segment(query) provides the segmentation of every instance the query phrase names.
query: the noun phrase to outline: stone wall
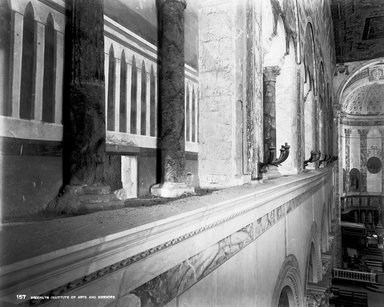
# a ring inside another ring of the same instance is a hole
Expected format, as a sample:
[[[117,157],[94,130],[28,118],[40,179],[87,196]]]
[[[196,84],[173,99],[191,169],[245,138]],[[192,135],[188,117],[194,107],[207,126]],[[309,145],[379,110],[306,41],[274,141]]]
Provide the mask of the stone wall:
[[[91,296],[108,296],[110,299],[97,299],[98,306],[165,306],[176,306],[235,305],[275,306],[285,285],[290,285],[296,301],[296,306],[304,306],[311,244],[316,250],[312,263],[318,280],[322,280],[321,251],[327,252],[332,209],[333,166],[323,169],[275,180],[273,184],[230,188],[200,197],[184,198],[168,204],[168,210],[153,211],[153,208],[132,208],[136,217],[128,229],[84,242],[76,238],[56,251],[35,257],[33,261],[23,261],[23,255],[18,255],[19,262],[7,264],[7,270],[2,270],[2,277],[6,282],[2,286],[0,300],[6,302],[16,302],[16,293],[23,293],[32,304],[39,303],[39,298],[31,300],[30,295],[41,297],[66,296],[67,300],[51,300],[48,306],[69,306],[80,297],[86,297],[81,306],[94,306],[95,301]],[[75,229],[69,229],[62,235],[72,236]]]

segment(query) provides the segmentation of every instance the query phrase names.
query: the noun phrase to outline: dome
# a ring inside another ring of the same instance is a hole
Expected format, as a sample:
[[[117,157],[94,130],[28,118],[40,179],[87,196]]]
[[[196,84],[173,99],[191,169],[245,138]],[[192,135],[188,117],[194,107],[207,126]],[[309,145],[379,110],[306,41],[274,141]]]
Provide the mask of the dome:
[[[384,84],[379,84],[375,83],[359,87],[351,92],[343,104],[343,111],[348,114],[353,115],[371,115],[375,116],[384,114]]]

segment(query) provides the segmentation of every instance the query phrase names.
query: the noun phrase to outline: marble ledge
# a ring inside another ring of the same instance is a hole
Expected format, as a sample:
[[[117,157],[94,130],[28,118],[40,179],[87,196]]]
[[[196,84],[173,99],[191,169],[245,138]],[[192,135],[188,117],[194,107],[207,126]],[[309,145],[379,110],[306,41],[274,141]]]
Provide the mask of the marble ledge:
[[[254,228],[254,236],[259,235],[273,225],[273,220],[289,212],[289,208],[283,208],[286,213],[282,213],[282,205],[320,185],[324,185],[331,174],[332,169],[328,168],[274,180],[256,186],[246,185],[214,192],[208,195],[181,199],[157,207],[127,208],[135,211],[121,209],[120,223],[110,216],[111,212],[95,214],[98,219],[104,220],[104,227],[97,230],[94,237],[79,234],[79,230],[87,235],[87,227],[97,227],[101,224],[84,224],[85,216],[71,218],[64,222],[50,221],[2,227],[0,234],[1,246],[7,251],[2,255],[0,297],[11,297],[22,290],[33,294],[45,292],[109,266],[120,265],[129,265],[134,272],[138,261],[145,261],[148,256],[153,259],[171,259],[162,266],[156,265],[149,276],[140,276],[138,280],[132,280],[131,289],[151,279],[154,274],[160,274],[199,252],[206,249],[241,229],[256,222],[259,226]],[[12,233],[14,229],[23,238],[12,241]],[[25,242],[29,242],[35,250],[31,252]],[[45,237],[36,235],[40,233],[43,228]],[[33,241],[40,243],[34,247]],[[75,219],[76,223],[71,223],[71,219]]]

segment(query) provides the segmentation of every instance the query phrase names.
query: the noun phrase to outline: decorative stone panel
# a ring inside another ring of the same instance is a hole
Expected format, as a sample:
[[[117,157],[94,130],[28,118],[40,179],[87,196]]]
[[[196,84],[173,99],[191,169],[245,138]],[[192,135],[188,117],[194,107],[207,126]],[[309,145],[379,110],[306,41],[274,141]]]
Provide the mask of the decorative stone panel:
[[[349,191],[350,183],[349,175],[350,167],[350,137],[352,130],[350,129],[345,129],[345,161],[346,175],[347,173],[346,179],[346,183],[345,188],[346,186],[346,191],[344,192],[348,192]]]
[[[361,172],[360,181],[360,191],[367,191],[367,135],[369,131],[370,130],[364,129],[358,129],[358,132],[360,136],[360,168],[361,166],[360,174]]]

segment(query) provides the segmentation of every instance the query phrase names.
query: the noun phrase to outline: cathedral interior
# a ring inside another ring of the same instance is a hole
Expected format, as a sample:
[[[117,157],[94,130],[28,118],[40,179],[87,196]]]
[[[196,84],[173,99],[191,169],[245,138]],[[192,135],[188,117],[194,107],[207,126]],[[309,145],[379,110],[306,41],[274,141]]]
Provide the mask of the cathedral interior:
[[[384,306],[384,170],[384,0],[0,0],[0,196],[0,306],[90,306],[109,307],[164,306],[171,307],[194,306],[318,307]]]

